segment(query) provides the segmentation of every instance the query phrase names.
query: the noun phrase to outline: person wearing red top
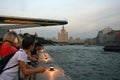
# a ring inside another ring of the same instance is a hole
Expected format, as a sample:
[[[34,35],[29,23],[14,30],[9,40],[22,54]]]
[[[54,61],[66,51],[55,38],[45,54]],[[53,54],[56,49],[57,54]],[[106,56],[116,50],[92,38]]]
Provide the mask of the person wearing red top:
[[[2,59],[3,58],[10,54],[17,52],[18,49],[17,48],[21,46],[21,40],[17,33],[15,31],[11,31],[11,32],[6,33],[4,36],[2,45],[0,49],[0,54]],[[17,42],[14,41],[17,39]]]

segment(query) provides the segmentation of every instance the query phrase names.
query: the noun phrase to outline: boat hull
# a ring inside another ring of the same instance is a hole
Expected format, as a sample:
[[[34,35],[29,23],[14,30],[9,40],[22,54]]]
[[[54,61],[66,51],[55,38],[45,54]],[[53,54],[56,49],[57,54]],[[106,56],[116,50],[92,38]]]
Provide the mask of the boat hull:
[[[120,46],[106,46],[102,49],[104,49],[104,51],[109,51],[120,52]]]

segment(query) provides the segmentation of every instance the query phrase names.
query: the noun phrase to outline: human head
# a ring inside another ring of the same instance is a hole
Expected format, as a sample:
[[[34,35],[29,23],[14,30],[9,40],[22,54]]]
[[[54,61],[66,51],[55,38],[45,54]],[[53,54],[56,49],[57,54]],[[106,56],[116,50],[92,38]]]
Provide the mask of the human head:
[[[43,49],[43,45],[39,42],[36,42],[35,44],[35,48],[36,50],[40,50]]]
[[[34,48],[35,39],[33,37],[29,36],[30,37],[25,37],[22,42],[22,48],[24,49],[28,49],[33,50]],[[32,47],[32,48],[31,49],[31,47]]]
[[[31,51],[31,55],[36,55],[38,52],[39,54],[39,52],[43,47],[43,46],[40,42],[36,42],[34,48],[34,49],[35,50]]]
[[[3,38],[3,41],[8,41],[12,43],[13,45],[15,40],[16,35],[12,32],[9,32],[5,34]]]

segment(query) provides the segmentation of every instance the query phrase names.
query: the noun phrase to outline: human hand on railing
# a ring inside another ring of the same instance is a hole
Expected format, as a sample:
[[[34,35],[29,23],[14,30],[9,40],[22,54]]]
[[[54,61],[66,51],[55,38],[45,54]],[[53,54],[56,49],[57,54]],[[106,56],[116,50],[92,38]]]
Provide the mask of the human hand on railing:
[[[40,66],[39,68],[39,72],[41,72],[41,73],[45,72],[46,68],[44,66]]]

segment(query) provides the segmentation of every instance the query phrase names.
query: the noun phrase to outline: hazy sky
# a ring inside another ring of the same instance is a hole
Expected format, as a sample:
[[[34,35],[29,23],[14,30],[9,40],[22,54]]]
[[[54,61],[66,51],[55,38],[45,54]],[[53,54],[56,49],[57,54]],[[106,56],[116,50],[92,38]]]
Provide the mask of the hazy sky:
[[[43,18],[54,19],[67,20],[68,22],[67,26],[66,24],[65,27],[66,30],[69,34],[69,36],[77,37],[81,38],[96,37],[98,31],[104,29],[104,28],[109,26],[114,29],[117,30],[119,29],[120,31],[120,0],[0,0],[0,15],[17,16],[28,17]],[[34,34],[36,31],[38,35],[46,38],[46,37],[50,38],[59,36],[58,35],[58,31],[59,33],[62,27],[63,26],[50,26],[46,27],[32,28],[24,29],[26,28],[22,29],[21,28],[22,33],[27,32]],[[16,30],[19,34],[20,30],[20,29],[17,29],[19,30]]]

